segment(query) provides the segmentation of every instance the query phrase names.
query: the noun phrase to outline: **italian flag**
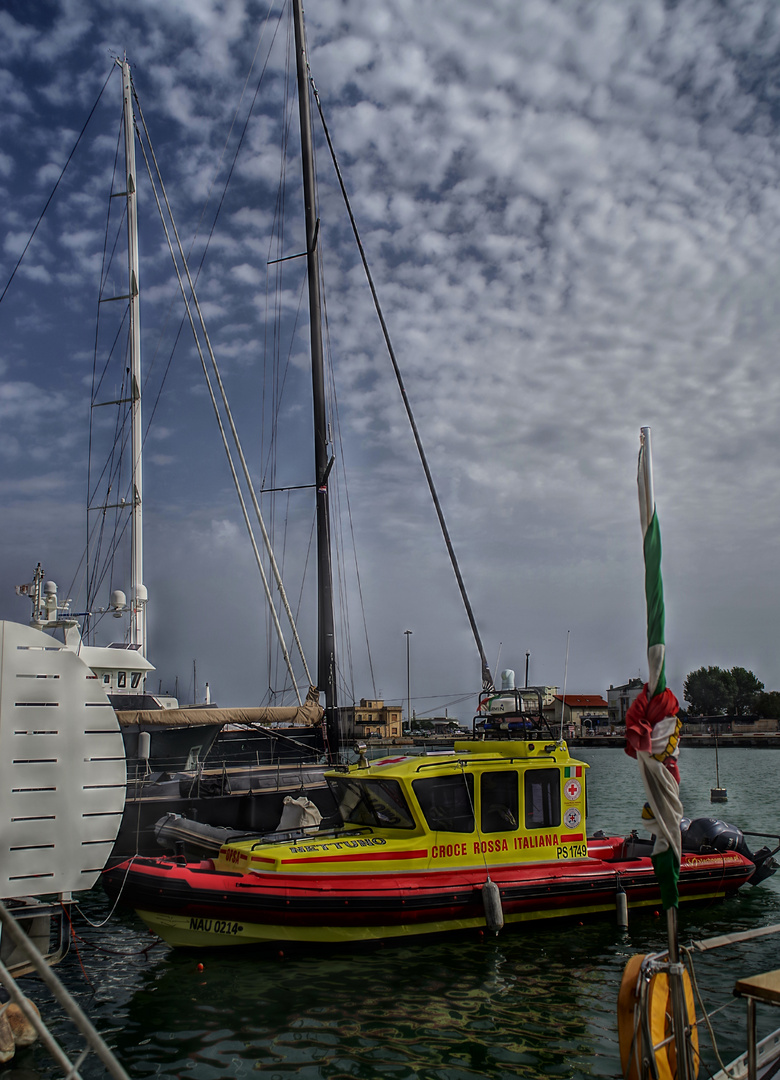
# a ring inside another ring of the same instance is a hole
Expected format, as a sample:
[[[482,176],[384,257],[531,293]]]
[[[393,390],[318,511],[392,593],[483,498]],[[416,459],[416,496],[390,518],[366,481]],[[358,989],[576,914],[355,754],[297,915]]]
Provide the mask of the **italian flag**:
[[[640,520],[643,538],[647,624],[648,681],[629,709],[626,718],[626,752],[637,759],[649,806],[643,815],[651,819],[656,839],[651,859],[661,888],[663,909],[679,906],[678,886],[681,851],[680,823],[684,810],[679,797],[678,747],[681,722],[677,717],[679,702],[665,684],[665,617],[661,565],[661,538],[654,498],[649,428],[641,428],[638,473]]]
[[[639,500],[645,569],[645,587],[647,618],[647,646],[649,673],[648,680],[648,698],[666,690],[665,667],[665,615],[661,566],[661,542],[660,529],[654,499],[648,428],[641,430],[638,469]]]
[[[570,767],[566,767],[564,771],[564,775],[566,779],[570,778],[583,777],[583,766],[572,766]]]

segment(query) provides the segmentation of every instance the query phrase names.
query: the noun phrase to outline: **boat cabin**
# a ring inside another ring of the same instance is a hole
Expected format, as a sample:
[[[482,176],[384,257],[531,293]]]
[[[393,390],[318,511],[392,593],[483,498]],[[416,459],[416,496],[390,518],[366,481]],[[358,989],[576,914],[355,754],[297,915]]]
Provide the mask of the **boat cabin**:
[[[353,862],[360,848],[382,848],[383,869],[391,869],[393,860],[415,869],[484,864],[487,855],[491,864],[564,860],[587,857],[585,763],[573,760],[563,742],[505,741],[489,742],[455,742],[453,751],[426,755],[393,756],[338,769],[325,774],[341,817],[341,827],[298,836],[282,834],[224,845],[217,862],[219,868],[258,870],[311,871],[313,862],[323,859],[322,869],[342,870],[341,862]]]

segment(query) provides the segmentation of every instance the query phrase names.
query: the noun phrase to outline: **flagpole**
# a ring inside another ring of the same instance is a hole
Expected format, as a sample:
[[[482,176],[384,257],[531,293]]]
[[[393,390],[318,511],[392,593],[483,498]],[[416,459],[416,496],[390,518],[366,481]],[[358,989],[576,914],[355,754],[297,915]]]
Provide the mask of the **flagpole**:
[[[645,562],[645,585],[647,612],[647,638],[648,672],[647,697],[648,702],[666,691],[665,665],[665,615],[660,562],[661,558],[660,532],[656,512],[653,477],[651,439],[651,429],[643,426],[640,430],[640,448],[637,478],[640,514]],[[669,982],[672,1010],[672,1023],[677,1053],[677,1080],[691,1080],[691,1065],[687,1035],[688,1021],[683,979],[684,967],[679,961],[678,902],[675,880],[673,901],[662,898],[666,912],[669,964]],[[643,768],[643,779],[647,788],[647,773]],[[657,875],[661,867],[656,866]],[[665,852],[662,857],[672,852]]]

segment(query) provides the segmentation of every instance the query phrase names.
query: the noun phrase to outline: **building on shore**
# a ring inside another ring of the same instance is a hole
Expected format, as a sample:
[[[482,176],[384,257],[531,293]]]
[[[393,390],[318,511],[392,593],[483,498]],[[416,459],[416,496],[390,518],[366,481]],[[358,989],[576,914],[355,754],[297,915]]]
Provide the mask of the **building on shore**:
[[[618,686],[610,685],[607,694],[607,698],[610,724],[615,727],[625,726],[626,714],[630,706],[642,690],[643,684],[642,678],[632,678],[625,684]]]
[[[613,729],[610,723],[608,702],[600,695],[596,694],[568,694],[564,695],[555,695],[551,706],[544,708],[554,731],[563,730],[564,737],[580,737],[591,734],[606,733]]]
[[[342,707],[341,712],[342,729],[348,738],[374,738],[391,739],[400,737],[402,733],[402,705],[386,705],[383,700],[361,699],[359,703]]]

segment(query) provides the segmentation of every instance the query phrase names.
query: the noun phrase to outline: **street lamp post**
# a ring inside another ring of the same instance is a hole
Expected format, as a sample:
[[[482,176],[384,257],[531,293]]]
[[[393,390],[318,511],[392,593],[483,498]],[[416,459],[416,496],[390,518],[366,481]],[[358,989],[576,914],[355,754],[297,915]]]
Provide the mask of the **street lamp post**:
[[[530,651],[526,651],[525,677],[525,687],[528,688],[529,669]]]
[[[410,694],[410,636],[412,635],[412,631],[408,629],[404,631],[406,638],[407,677],[407,718],[408,730],[411,731],[411,717]]]

